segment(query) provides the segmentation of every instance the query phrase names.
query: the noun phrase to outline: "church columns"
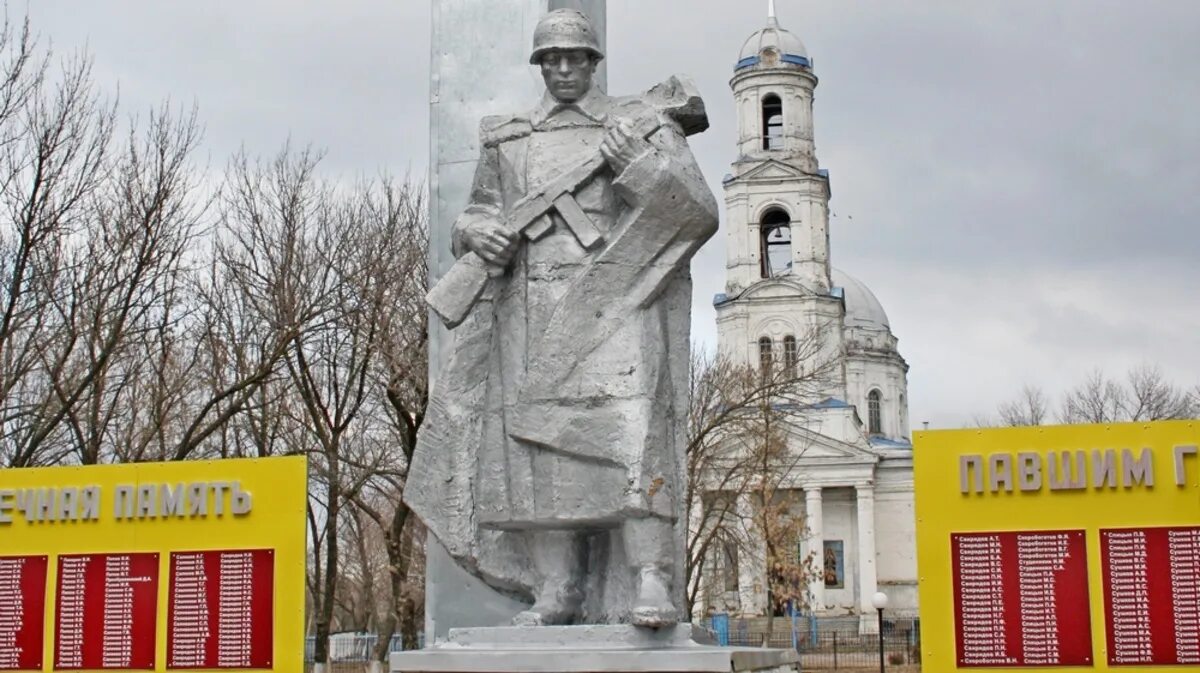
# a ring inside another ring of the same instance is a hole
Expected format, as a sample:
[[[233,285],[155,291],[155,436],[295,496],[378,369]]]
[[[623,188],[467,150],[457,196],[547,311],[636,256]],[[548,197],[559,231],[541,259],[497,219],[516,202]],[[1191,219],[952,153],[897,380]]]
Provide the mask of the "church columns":
[[[824,551],[822,492],[820,487],[809,487],[804,489],[805,493],[806,513],[806,523],[808,530],[808,549],[814,560],[816,574],[810,581],[809,588],[810,604],[809,609],[814,612],[823,610],[825,606]]]
[[[748,615],[765,615],[767,608],[767,577],[765,540],[756,527],[751,523],[745,553],[739,555],[739,597],[742,613]],[[745,493],[738,496],[736,506],[738,516],[744,521],[751,522],[755,521],[755,506],[751,494]]]
[[[876,545],[875,538],[875,501],[873,487],[870,483],[861,483],[856,485],[858,542],[858,583],[860,607],[864,614],[872,614],[874,610],[872,599],[877,590]]]
[[[692,617],[695,622],[703,618],[705,609],[711,602],[710,590],[714,580],[713,578],[718,576],[712,572],[710,563],[699,563],[700,558],[694,557],[688,561],[696,564],[696,567],[703,567],[709,570],[700,576],[693,576],[690,580],[696,588],[695,598]],[[693,498],[689,506],[687,535],[692,535],[693,527],[696,527],[697,534],[703,534],[704,514],[704,495]],[[691,591],[692,585],[685,587],[685,591]],[[685,549],[690,548],[691,544],[686,544]]]

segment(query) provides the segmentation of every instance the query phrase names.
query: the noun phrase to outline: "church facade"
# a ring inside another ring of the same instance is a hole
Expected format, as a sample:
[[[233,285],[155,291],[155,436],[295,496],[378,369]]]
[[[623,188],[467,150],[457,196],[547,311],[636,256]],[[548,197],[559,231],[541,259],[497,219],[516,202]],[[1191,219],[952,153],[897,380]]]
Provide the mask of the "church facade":
[[[800,555],[813,557],[817,572],[808,588],[808,608],[817,615],[874,615],[872,595],[883,590],[897,614],[916,613],[917,603],[912,461],[907,404],[907,364],[900,354],[886,312],[868,288],[852,276],[830,266],[830,177],[816,159],[812,102],[818,81],[805,47],[795,35],[781,27],[772,10],[767,26],[750,37],[741,50],[731,82],[738,118],[737,156],[724,182],[728,258],[725,292],[716,296],[719,351],[735,363],[761,367],[804,367],[796,346],[821,328],[822,346],[836,358],[835,371],[805,415],[803,427],[788,433],[787,443],[797,459],[784,478],[807,530],[798,543]],[[720,579],[706,577],[696,609],[745,616],[763,615],[769,608],[763,555],[743,548],[739,559],[714,559],[704,574],[732,574]]]

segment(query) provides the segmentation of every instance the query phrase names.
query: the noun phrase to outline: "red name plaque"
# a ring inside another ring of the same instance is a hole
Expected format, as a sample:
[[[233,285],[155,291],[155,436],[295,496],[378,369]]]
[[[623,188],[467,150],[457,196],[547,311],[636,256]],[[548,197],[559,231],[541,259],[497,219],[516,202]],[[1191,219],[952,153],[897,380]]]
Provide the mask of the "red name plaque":
[[[48,560],[47,556],[19,556],[15,557],[0,557],[0,671],[41,671],[43,667],[43,623],[45,612],[45,595]]]
[[[1085,666],[1092,663],[1086,543],[1084,530],[1058,531],[967,533],[951,534],[957,657],[958,667]]]
[[[273,550],[241,550],[234,551],[172,552],[170,566],[171,580],[169,595],[167,667],[171,669],[271,668],[273,647],[274,555]]]
[[[58,580],[56,590],[55,647],[54,665],[56,670],[87,670],[153,669],[155,664],[156,625],[159,553],[121,553],[58,556]]]
[[[1102,564],[1106,588],[1105,612],[1109,666],[1200,664],[1200,527],[1160,527],[1160,528],[1102,529],[1100,533]]]

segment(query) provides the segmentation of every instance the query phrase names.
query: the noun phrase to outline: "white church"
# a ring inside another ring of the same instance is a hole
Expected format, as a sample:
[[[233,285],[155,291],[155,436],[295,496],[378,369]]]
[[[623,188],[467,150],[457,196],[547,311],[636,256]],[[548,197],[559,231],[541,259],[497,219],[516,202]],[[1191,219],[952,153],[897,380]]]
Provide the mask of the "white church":
[[[774,362],[795,367],[797,338],[815,325],[826,324],[840,365],[827,397],[813,407],[803,430],[787,440],[799,453],[798,468],[788,472],[786,488],[793,489],[808,529],[800,551],[817,559],[818,576],[809,586],[809,604],[816,615],[875,615],[871,599],[878,590],[888,595],[891,614],[915,614],[918,603],[911,446],[907,405],[907,364],[899,352],[883,307],[863,282],[831,266],[829,234],[830,179],[818,163],[814,142],[813,105],[818,78],[805,47],[797,36],[781,27],[772,8],[767,26],[744,42],[731,82],[738,118],[737,156],[724,182],[728,260],[726,290],[715,298],[720,351],[735,362],[760,366]],[[751,557],[719,563],[705,574],[736,568],[731,576],[716,582],[707,577],[697,609],[746,617],[764,615],[769,606],[762,554],[742,554]]]

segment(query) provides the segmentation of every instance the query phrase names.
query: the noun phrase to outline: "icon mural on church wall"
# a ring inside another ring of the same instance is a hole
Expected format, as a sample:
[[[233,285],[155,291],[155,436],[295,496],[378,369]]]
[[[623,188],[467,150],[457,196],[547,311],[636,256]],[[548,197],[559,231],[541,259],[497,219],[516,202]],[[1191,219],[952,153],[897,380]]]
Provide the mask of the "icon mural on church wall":
[[[843,540],[825,540],[824,545],[823,562],[825,588],[838,589],[844,588],[844,555]]]

